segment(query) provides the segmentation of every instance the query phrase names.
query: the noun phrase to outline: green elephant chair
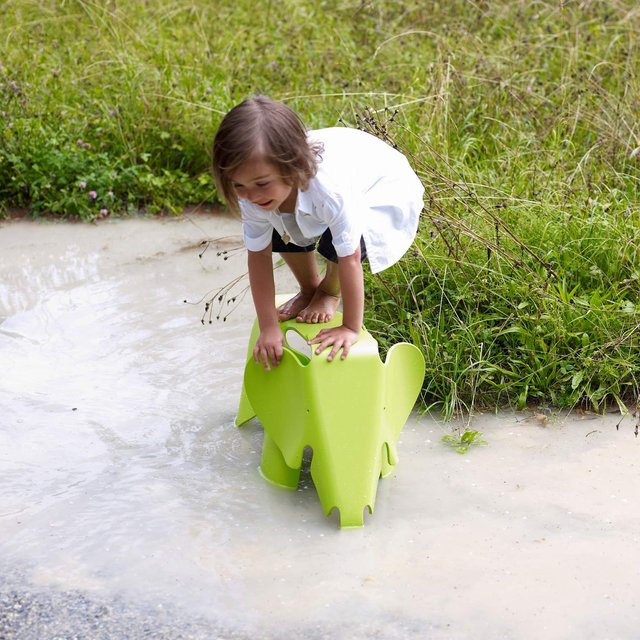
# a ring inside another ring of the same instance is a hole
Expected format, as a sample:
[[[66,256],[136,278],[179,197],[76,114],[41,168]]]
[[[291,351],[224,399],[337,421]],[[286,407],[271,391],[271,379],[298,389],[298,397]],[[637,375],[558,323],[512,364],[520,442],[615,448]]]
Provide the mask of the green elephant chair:
[[[327,360],[328,350],[318,355],[305,343],[322,329],[342,324],[341,314],[337,312],[332,322],[321,324],[305,324],[290,320],[280,323],[286,340],[280,365],[268,371],[253,361],[252,352],[259,333],[256,320],[251,335],[240,403],[236,421],[238,427],[257,416],[264,429],[264,442],[260,469],[263,476],[273,484],[292,489],[297,488],[304,448],[308,446],[312,449],[310,472],[325,514],[329,515],[334,507],[339,510],[341,527],[362,527],[365,506],[373,513],[379,477],[388,475],[397,461],[396,442],[421,390],[425,370],[424,359],[419,349],[408,343],[395,344],[389,351],[385,363],[379,358],[377,341],[363,328],[358,341],[351,349],[346,359]],[[295,337],[306,347],[306,353],[292,345]]]

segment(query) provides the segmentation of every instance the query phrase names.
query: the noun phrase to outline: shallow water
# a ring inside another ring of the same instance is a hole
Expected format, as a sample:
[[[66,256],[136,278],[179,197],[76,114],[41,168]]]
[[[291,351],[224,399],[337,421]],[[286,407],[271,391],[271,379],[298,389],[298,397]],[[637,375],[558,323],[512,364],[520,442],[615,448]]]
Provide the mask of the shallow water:
[[[375,511],[360,530],[339,530],[335,514],[326,519],[309,478],[296,493],[270,487],[258,474],[262,434],[258,422],[234,428],[247,340],[253,316],[248,295],[226,321],[201,322],[203,304],[189,304],[244,272],[243,252],[224,260],[212,247],[199,259],[201,240],[225,237],[220,249],[239,244],[239,224],[230,218],[194,214],[175,219],[115,221],[92,225],[14,222],[0,226],[0,546],[1,592],[29,589],[40,594],[77,593],[100,602],[125,603],[153,621],[161,610],[172,610],[172,620],[199,624],[189,637],[474,638],[633,638],[640,618],[633,593],[638,585],[640,513],[636,497],[639,443],[633,435],[633,418],[620,416],[499,414],[474,419],[489,445],[460,456],[439,441],[453,426],[415,413],[404,429],[399,445],[400,463],[392,475],[380,482]],[[277,269],[279,289],[291,287],[286,275]]]

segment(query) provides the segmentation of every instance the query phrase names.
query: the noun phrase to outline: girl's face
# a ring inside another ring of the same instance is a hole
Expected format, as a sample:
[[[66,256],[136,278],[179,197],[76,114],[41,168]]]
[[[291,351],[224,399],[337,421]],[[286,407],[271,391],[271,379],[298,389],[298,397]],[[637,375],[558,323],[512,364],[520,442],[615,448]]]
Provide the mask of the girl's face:
[[[257,205],[267,211],[274,211],[279,209],[289,212],[293,212],[295,206],[296,190],[282,179],[277,168],[271,163],[261,159],[250,159],[238,167],[230,176],[238,199],[246,200]]]

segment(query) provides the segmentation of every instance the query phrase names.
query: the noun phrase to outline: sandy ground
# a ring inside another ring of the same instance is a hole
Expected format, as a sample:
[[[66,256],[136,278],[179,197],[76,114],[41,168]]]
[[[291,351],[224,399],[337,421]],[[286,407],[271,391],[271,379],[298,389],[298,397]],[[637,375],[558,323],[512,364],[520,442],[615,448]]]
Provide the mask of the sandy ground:
[[[226,217],[193,213],[174,219],[135,219],[88,225],[15,221],[0,225],[0,638],[399,638],[630,639],[640,637],[636,592],[640,582],[640,508],[635,498],[640,448],[633,416],[505,412],[475,416],[470,423],[488,443],[459,456],[440,441],[462,425],[444,423],[435,416],[413,414],[400,437],[398,467],[380,484],[374,513],[359,530],[339,530],[335,516],[325,518],[308,476],[296,492],[284,492],[265,483],[258,473],[262,432],[257,421],[237,430],[234,426],[248,332],[254,317],[249,297],[241,297],[245,279],[236,286],[237,302],[223,305],[222,317],[239,304],[226,320],[200,321],[205,309],[201,299],[245,272],[237,221]],[[285,272],[276,270],[279,291],[293,288]],[[217,239],[199,259],[207,239]]]

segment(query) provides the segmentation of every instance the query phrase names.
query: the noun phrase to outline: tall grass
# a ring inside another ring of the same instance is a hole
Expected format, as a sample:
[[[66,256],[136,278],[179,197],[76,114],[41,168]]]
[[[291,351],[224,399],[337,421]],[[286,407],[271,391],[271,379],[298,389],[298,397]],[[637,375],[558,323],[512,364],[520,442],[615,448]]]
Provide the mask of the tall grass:
[[[640,8],[631,0],[422,2],[418,0],[235,1],[4,0],[0,12],[0,207],[28,207],[36,215],[46,212],[89,219],[128,210],[175,211],[188,203],[217,202],[208,169],[210,141],[224,111],[253,92],[265,92],[297,109],[309,126],[359,125],[396,143],[410,157],[428,192],[419,240],[401,265],[368,280],[367,326],[386,344],[409,338],[422,346],[428,362],[423,400],[451,415],[456,411],[503,404],[524,406],[531,401],[603,409],[611,400],[621,405],[637,401],[640,373],[640,214],[638,200],[640,153]]]

